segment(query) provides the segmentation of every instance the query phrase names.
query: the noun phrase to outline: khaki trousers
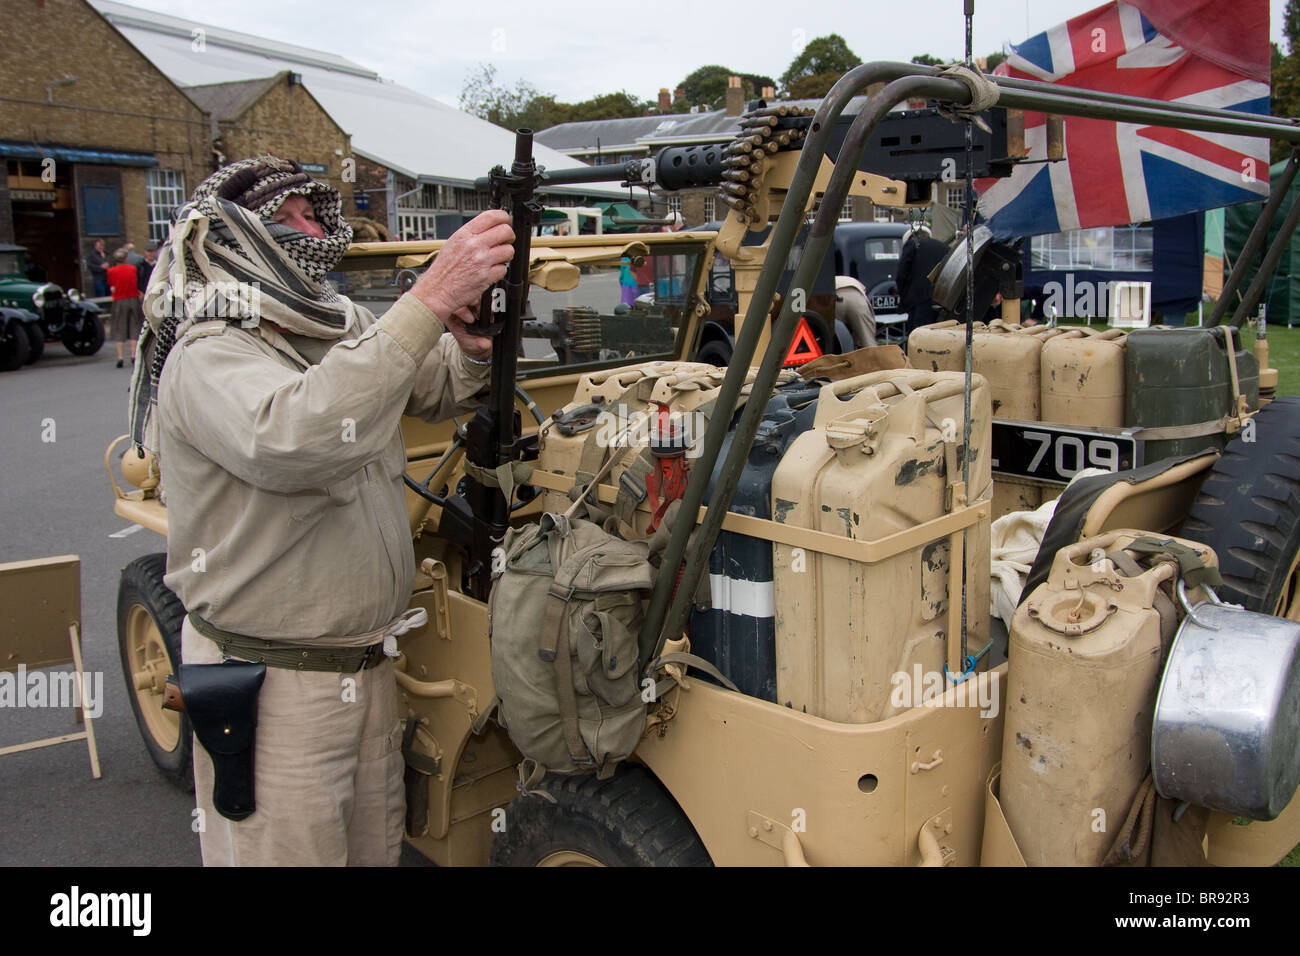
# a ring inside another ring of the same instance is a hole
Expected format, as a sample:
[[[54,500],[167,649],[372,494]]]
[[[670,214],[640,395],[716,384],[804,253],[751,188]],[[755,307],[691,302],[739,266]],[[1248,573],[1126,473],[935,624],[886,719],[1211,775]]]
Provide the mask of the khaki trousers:
[[[238,823],[222,816],[212,807],[213,764],[201,744],[194,740],[194,770],[202,855],[205,866],[289,866],[396,865],[400,854],[405,808],[398,699],[392,662],[388,659],[374,668],[353,673],[305,672],[269,666],[260,694],[254,762],[256,812]],[[186,618],[181,640],[184,663],[217,663],[222,658],[216,645],[196,632]]]

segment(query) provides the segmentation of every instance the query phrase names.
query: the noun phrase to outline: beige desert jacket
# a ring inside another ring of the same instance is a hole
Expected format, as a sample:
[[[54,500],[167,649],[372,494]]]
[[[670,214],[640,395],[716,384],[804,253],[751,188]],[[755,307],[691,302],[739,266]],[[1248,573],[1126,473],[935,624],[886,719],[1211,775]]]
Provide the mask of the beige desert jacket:
[[[187,609],[228,631],[279,640],[355,644],[355,636],[385,626],[407,607],[414,574],[414,557],[405,509],[402,413],[435,421],[473,408],[485,387],[489,368],[470,364],[431,311],[407,293],[379,320],[362,308],[360,322],[335,343],[291,337],[301,363],[273,344],[279,334],[271,329],[245,330],[222,321],[196,324],[169,354],[159,385],[160,458],[168,513],[168,584]]]

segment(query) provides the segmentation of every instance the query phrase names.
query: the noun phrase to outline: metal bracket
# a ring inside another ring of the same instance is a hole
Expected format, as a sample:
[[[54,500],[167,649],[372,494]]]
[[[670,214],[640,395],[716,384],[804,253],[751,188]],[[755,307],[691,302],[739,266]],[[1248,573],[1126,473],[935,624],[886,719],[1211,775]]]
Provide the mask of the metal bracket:
[[[451,640],[448,575],[445,563],[428,557],[421,563],[420,571],[431,578],[432,600],[432,622],[438,637],[444,640]]]
[[[955,849],[941,842],[943,838],[948,836],[953,832],[952,814],[951,809],[947,808],[925,822],[918,835],[918,847],[921,857],[921,866],[939,867],[952,865],[956,855]]]
[[[808,867],[798,835],[791,828],[756,811],[750,810],[747,815],[748,834],[751,839],[755,839],[781,852],[787,866]]]

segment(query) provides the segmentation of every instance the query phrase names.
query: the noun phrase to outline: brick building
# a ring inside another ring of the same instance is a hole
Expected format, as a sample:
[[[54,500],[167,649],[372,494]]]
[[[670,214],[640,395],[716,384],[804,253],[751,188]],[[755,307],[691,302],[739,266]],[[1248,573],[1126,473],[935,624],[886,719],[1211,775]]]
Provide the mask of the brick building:
[[[0,242],[15,242],[29,247],[31,258],[60,286],[91,288],[84,261],[94,239],[103,238],[109,251],[129,239],[141,247],[165,225],[176,202],[211,169],[211,142],[204,112],[84,0],[22,0],[5,4],[5,29],[0,34],[0,199]]]
[[[300,74],[285,70],[271,77],[184,87],[185,92],[210,116],[213,146],[218,164],[269,153],[297,161],[317,179],[335,187],[343,196],[345,213],[351,213],[353,206],[353,184],[356,179],[356,160],[352,158],[350,138],[303,85]]]

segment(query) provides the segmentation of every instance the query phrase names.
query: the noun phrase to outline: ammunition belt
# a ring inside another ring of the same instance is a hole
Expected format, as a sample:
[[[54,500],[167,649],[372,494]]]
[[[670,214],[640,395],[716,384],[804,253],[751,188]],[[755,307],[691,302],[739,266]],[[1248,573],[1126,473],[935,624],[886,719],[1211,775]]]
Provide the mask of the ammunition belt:
[[[307,671],[338,672],[354,672],[375,667],[385,659],[382,641],[359,647],[328,647],[260,639],[222,630],[192,612],[187,617],[197,631],[217,644],[224,658],[233,657],[266,664],[268,666]]]

